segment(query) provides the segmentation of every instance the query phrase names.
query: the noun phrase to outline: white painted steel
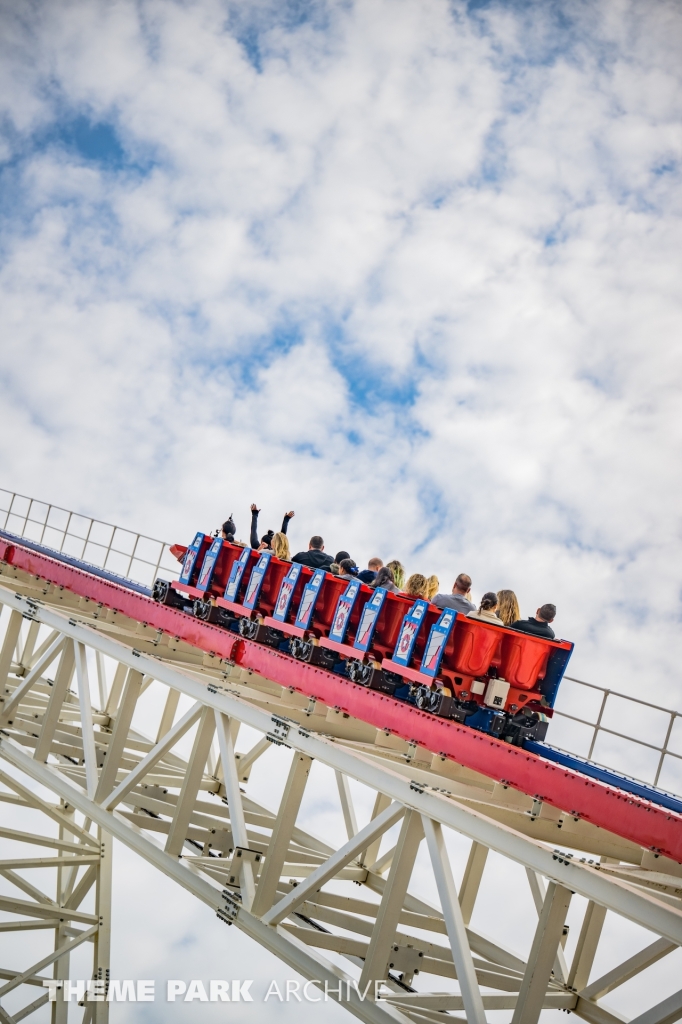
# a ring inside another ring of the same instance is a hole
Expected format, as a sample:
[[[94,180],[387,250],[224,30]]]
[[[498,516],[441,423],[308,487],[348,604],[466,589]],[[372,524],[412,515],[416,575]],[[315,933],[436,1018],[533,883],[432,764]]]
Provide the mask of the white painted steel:
[[[622,1019],[599,1002],[604,994],[682,943],[682,917],[671,867],[627,842],[536,806],[530,798],[415,750],[321,705],[313,706],[269,681],[167,638],[148,640],[144,627],[119,615],[103,617],[98,608],[0,565],[6,586],[0,587],[7,638],[0,649],[0,667],[8,665],[2,698],[10,701],[27,677],[22,653],[35,666],[57,644],[51,684],[39,673],[20,691],[0,738],[0,755],[25,781],[0,773],[0,801],[22,800],[61,825],[58,840],[0,827],[0,839],[26,841],[52,849],[63,892],[85,886],[93,850],[109,850],[112,835],[307,978],[341,988],[345,1007],[362,1021],[437,1021],[463,1010],[469,1021],[484,1022],[488,1011],[510,1009],[516,1022],[537,1020],[543,1008],[568,1008],[585,1020],[610,1023]],[[469,927],[480,886],[496,883],[484,871],[489,849],[526,868],[541,911],[536,938],[528,958],[512,953]],[[303,830],[296,820],[309,772],[316,761],[335,771],[346,842],[338,851]],[[64,978],[74,929],[94,928],[94,976],[102,976],[108,964],[111,883],[109,851],[91,877],[98,890],[96,920],[74,907],[56,936],[52,960]],[[589,976],[606,908],[659,935],[655,948],[634,955],[590,988]],[[274,713],[289,723],[280,740],[293,751],[289,778],[278,809],[264,809],[249,796],[246,780],[255,761],[269,750]],[[22,897],[0,896],[0,910],[13,913],[16,926],[52,927],[60,908],[26,891]],[[132,727],[137,698],[152,678],[166,688],[158,736],[145,738]],[[566,966],[561,949],[565,911],[570,891],[589,900],[575,959]],[[431,906],[408,891],[412,865],[425,834],[439,904]],[[471,850],[458,896],[445,838],[447,829],[471,839]],[[377,793],[371,823],[359,829],[349,783],[352,779]],[[597,864],[555,854],[552,835],[598,857]],[[236,753],[234,738],[241,724],[265,737],[243,755]],[[396,847],[381,852],[381,834],[401,817],[403,821]],[[670,997],[646,1020],[672,1020],[678,1004]],[[174,752],[178,739],[196,729],[189,761]],[[432,977],[457,988],[443,995],[428,989]],[[195,703],[177,723],[173,721],[182,695]],[[36,783],[55,795],[59,803],[42,800],[31,789]],[[88,653],[97,670],[97,699],[88,674]],[[0,874],[11,882],[14,861],[7,857]],[[209,747],[214,728],[220,757],[216,765]],[[90,1005],[95,1024],[105,1020],[99,1003]],[[33,963],[19,975],[29,983],[37,970]],[[78,862],[79,879],[59,858]],[[352,879],[363,889],[339,895]],[[105,669],[116,665],[110,688]]]

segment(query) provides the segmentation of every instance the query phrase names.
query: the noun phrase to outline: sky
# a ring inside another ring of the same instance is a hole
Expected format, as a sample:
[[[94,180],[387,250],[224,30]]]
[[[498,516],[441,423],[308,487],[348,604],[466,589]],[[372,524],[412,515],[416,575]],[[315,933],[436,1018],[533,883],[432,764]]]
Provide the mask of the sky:
[[[437,573],[446,592],[460,570],[473,576],[475,598],[488,589],[514,588],[525,617],[547,600],[558,604],[557,633],[577,643],[571,669],[578,677],[682,710],[680,571],[681,330],[682,9],[674,0],[346,0],[335,2],[192,0],[0,0],[0,486],[174,542],[217,527],[231,511],[245,539],[251,501],[262,506],[261,526],[277,528],[284,510],[297,511],[289,531],[296,550],[320,532],[330,552],[346,548],[356,560],[400,558],[411,572]]]

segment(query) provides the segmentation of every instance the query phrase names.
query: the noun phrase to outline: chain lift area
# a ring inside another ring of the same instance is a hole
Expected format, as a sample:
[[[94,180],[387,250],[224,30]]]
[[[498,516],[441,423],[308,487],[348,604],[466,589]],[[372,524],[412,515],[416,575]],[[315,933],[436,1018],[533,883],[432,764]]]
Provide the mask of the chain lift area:
[[[307,979],[313,979],[353,1015],[366,1022],[506,1021],[535,1024],[544,1010],[567,1010],[594,1024],[662,1024],[682,1019],[682,990],[664,998],[653,984],[649,1007],[630,1019],[608,1006],[608,994],[639,976],[682,945],[682,800],[653,786],[674,777],[676,714],[659,743],[644,743],[658,764],[655,778],[635,780],[594,762],[595,748],[612,692],[598,689],[603,711],[590,725],[595,737],[586,759],[524,736],[509,739],[398,698],[395,686],[372,686],[258,640],[257,629],[278,627],[229,608],[237,629],[187,613],[188,584],[177,607],[150,598],[157,574],[172,571],[167,546],[156,541],[137,569],[132,562],[145,548],[139,538],[127,543],[128,568],[113,564],[117,529],[97,557],[87,545],[107,536],[92,519],[78,528],[82,548],[70,547],[68,522],[60,542],[48,535],[50,508],[10,495],[0,549],[0,802],[23,827],[0,827],[1,932],[48,931],[37,962],[15,963],[12,944],[1,942],[8,962],[0,964],[0,1021],[21,1021],[49,1001],[43,980],[67,981],[73,952],[92,951],[90,990],[50,1004],[52,1022],[106,1022],[111,1004],[97,997],[108,987],[113,837]],[[495,937],[494,919],[482,934],[471,924],[478,899],[499,887],[490,852],[525,871],[534,935],[528,949],[511,949]],[[298,813],[316,765],[334,773],[345,840],[339,847],[305,829]],[[641,947],[599,977],[594,975],[608,911],[645,930]],[[250,790],[251,769],[275,756],[288,772],[278,805],[265,807]],[[138,726],[141,695],[156,700],[159,725],[148,735]],[[359,785],[374,795],[368,823],[360,825],[353,795]],[[430,903],[413,891],[413,870],[418,857],[422,876],[428,863]],[[30,881],[31,868],[51,869],[55,884],[39,888]],[[568,941],[567,917],[581,907],[577,941]],[[469,849],[461,864],[451,853],[453,837]],[[558,703],[555,723],[580,721]],[[305,629],[297,639],[323,649],[321,639]],[[238,622],[256,622],[253,637]]]

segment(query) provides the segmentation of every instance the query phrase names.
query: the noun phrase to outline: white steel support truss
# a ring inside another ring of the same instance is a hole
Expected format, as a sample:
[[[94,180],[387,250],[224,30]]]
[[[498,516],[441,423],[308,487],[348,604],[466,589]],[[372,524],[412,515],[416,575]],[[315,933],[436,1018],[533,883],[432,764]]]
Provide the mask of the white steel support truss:
[[[7,566],[0,566],[4,634],[0,638],[0,802],[33,809],[45,827],[30,833],[0,827],[0,839],[43,847],[58,879],[53,897],[35,888],[18,871],[35,863],[24,855],[0,861],[0,876],[24,894],[0,897],[0,930],[54,929],[53,950],[36,964],[0,970],[0,1021],[22,1020],[46,1000],[45,992],[12,1015],[4,1006],[5,995],[23,985],[42,985],[42,977],[69,978],[69,955],[78,943],[93,943],[93,978],[108,980],[112,836],[309,980],[313,979],[357,1017],[373,1024],[454,1020],[482,1024],[491,1010],[509,1010],[513,1024],[535,1024],[543,1009],[565,1009],[594,1024],[616,1024],[625,1018],[601,1004],[602,998],[682,945],[682,869],[671,862],[444,759],[396,739],[252,673]],[[529,951],[512,951],[470,927],[490,850],[527,869],[537,928]],[[317,762],[335,772],[346,842],[338,849],[304,830],[297,821],[309,774]],[[607,910],[652,931],[654,941],[600,978],[589,981]],[[249,771],[274,743],[290,749],[290,768],[278,808],[265,808],[249,796]],[[138,699],[153,680],[166,690],[157,734],[146,737],[132,726]],[[413,868],[421,843],[427,852],[437,901],[426,902],[409,891]],[[573,959],[564,957],[566,916],[573,893],[588,900]],[[677,993],[636,1018],[637,1024],[661,1024],[682,1018],[682,995]],[[359,783],[376,793],[371,821],[359,827],[350,783]],[[445,839],[453,831],[471,841],[467,865],[453,865]],[[83,1000],[82,1021],[106,1022],[108,1003]],[[241,725],[264,738],[243,753],[236,750]],[[54,1002],[52,1022],[66,1024],[69,1003]],[[188,759],[174,751],[179,740],[192,736]],[[365,890],[347,892],[339,883],[352,881]],[[80,910],[88,893],[95,894],[91,911]],[[176,721],[181,696],[192,703]],[[578,855],[556,851],[558,840]]]

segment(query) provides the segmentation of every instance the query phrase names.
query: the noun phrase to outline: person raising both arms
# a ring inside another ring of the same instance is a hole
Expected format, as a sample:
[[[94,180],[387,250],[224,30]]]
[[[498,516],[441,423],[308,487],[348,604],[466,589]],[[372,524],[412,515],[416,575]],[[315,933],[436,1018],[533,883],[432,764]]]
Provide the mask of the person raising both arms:
[[[274,533],[272,529],[268,530],[259,541],[257,527],[260,510],[254,502],[250,505],[251,511],[250,545],[254,550],[271,550]],[[282,524],[281,533],[286,534],[289,521],[295,515],[295,511],[285,513]]]

